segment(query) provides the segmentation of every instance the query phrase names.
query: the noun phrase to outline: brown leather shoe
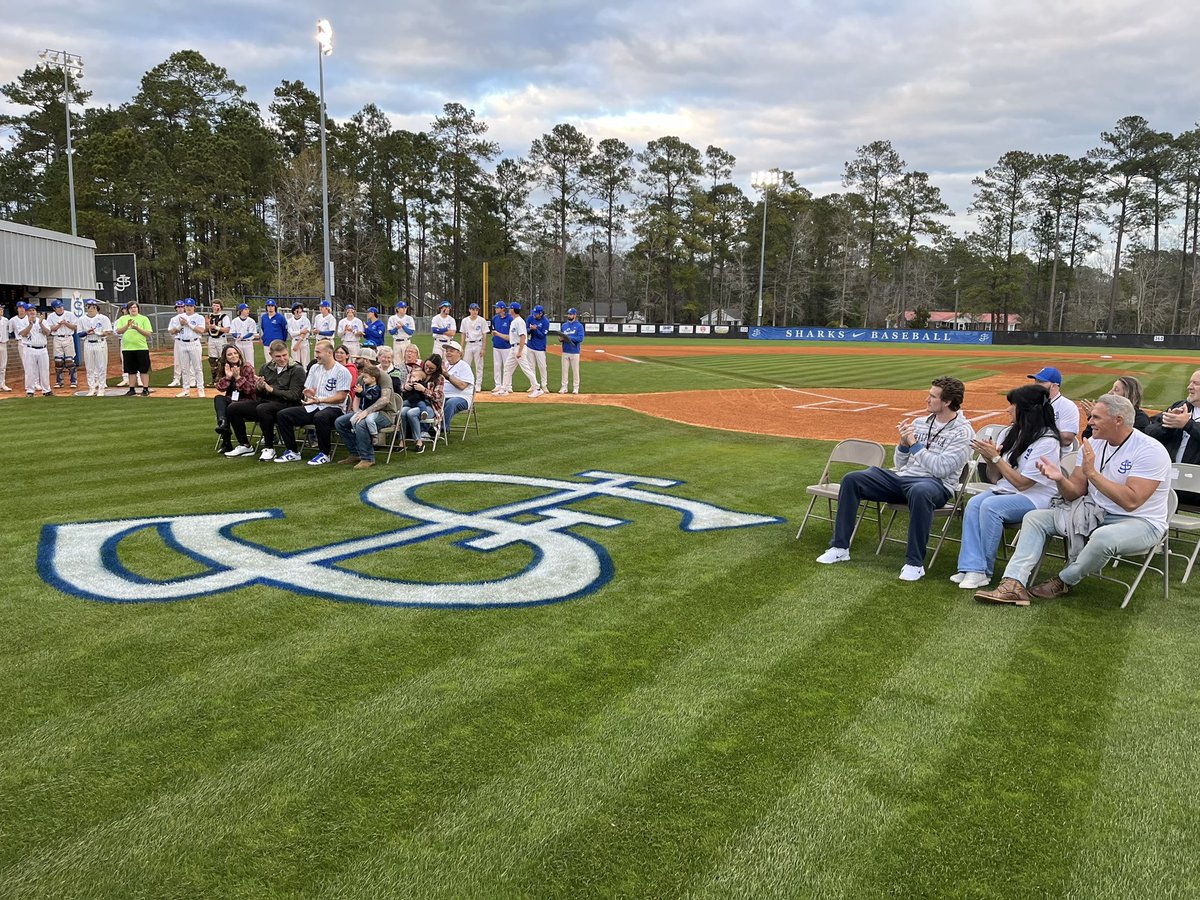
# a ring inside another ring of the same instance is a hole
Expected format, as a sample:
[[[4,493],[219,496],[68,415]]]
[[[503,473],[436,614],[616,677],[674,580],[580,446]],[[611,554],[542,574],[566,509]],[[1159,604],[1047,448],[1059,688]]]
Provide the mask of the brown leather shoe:
[[[374,461],[361,460],[353,467],[356,469],[366,469],[371,467],[374,465]]]
[[[1030,606],[1030,596],[1023,585],[1014,578],[1003,578],[995,589],[976,592],[974,596],[977,601],[982,602],[1026,606]]]
[[[1071,586],[1062,581],[1057,575],[1031,588],[1029,592],[1031,596],[1041,599],[1054,599],[1068,594],[1071,590]]]
[[[355,464],[360,461],[360,457],[356,456],[348,456],[338,461],[340,465],[341,464],[346,465]]]

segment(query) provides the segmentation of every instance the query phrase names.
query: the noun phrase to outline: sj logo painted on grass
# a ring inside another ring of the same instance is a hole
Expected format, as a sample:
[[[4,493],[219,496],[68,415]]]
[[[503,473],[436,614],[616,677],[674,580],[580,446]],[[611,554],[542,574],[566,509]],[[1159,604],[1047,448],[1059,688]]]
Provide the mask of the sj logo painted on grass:
[[[37,560],[43,580],[67,593],[104,602],[162,602],[206,596],[255,584],[267,584],[302,593],[339,600],[401,606],[490,607],[558,602],[595,591],[614,575],[606,549],[569,530],[581,526],[613,528],[627,521],[572,509],[571,504],[599,496],[670,508],[682,513],[681,529],[690,532],[758,526],[782,521],[773,517],[740,513],[649,489],[674,487],[677,481],[590,470],[577,481],[485,473],[441,473],[394,478],[369,487],[363,494],[364,503],[421,523],[363,538],[286,554],[236,537],[232,530],[243,523],[283,516],[279,509],[205,515],[181,515],[44,526]],[[370,577],[337,566],[356,557],[456,534],[463,534],[458,546],[485,553],[519,543],[533,548],[533,559],[523,570],[493,580],[462,583],[432,583]],[[206,572],[172,581],[153,581],[127,570],[118,559],[118,546],[124,539],[154,529],[168,546],[204,566]],[[528,486],[548,491],[530,499],[472,512],[461,512],[425,503],[416,497],[421,487],[448,483]]]

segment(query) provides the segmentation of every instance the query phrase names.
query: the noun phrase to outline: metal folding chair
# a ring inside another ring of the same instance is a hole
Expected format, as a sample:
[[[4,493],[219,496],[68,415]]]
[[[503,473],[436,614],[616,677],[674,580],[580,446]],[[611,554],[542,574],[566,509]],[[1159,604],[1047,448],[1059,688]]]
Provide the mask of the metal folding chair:
[[[1168,549],[1169,554],[1188,560],[1181,581],[1186,584],[1200,554],[1200,508],[1185,507],[1177,510],[1170,516],[1168,534],[1183,541],[1185,545],[1190,541],[1191,545],[1190,552],[1180,552]],[[1172,477],[1174,490],[1180,490],[1200,494],[1200,465],[1180,463],[1172,463]]]
[[[849,466],[854,470],[869,468],[873,466],[882,466],[886,459],[886,450],[881,443],[860,439],[847,439],[838,443],[832,450],[818,482],[805,488],[811,499],[796,536],[799,540],[809,517],[831,522],[835,520],[833,503],[839,498],[840,482],[831,481],[831,469],[834,465]],[[881,505],[876,501],[864,501],[856,522],[851,541],[866,514],[868,504],[876,509],[877,529],[881,532]],[[823,499],[827,504],[827,514],[823,516],[813,512],[816,502]]]
[[[948,539],[954,541],[961,539],[949,537],[950,527],[954,520],[960,516],[967,498],[966,485],[972,463],[969,459],[961,471],[959,480],[951,496],[944,506],[934,511],[934,520],[943,519],[942,528],[937,533],[937,542],[932,556],[927,564],[927,568],[932,568],[943,544]],[[898,512],[906,512],[908,508],[906,504],[888,503],[883,506],[890,514],[876,550],[877,555],[881,552],[883,545],[887,542],[906,544],[906,540],[890,538],[890,531]],[[931,531],[930,540],[935,536]]]

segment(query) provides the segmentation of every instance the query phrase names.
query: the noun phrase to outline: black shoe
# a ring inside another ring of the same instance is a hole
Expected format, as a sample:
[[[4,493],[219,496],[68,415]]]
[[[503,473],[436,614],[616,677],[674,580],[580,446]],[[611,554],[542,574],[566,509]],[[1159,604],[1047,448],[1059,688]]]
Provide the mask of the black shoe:
[[[45,391],[42,396],[49,397],[53,397],[54,395],[52,391]]]
[[[127,391],[123,396],[135,396],[137,390],[133,387],[130,387]]]
[[[140,395],[144,397],[149,396],[150,392],[148,387],[143,387]]]
[[[227,434],[230,432],[230,428],[225,418],[219,418],[215,430],[219,434]]]

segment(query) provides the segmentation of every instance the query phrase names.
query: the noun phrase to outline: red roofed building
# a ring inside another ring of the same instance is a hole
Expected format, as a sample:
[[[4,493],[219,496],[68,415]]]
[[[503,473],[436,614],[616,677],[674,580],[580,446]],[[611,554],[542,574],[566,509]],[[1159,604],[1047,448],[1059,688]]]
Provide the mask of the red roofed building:
[[[931,311],[929,315],[927,328],[934,329],[977,330],[992,330],[993,314],[989,313],[976,314],[961,312],[957,314],[952,311]],[[1009,314],[1007,318],[1007,331],[1016,331],[1021,329],[1021,315]],[[909,310],[904,313],[905,325],[910,326],[915,317],[915,311]],[[998,321],[1004,317],[996,317]]]

